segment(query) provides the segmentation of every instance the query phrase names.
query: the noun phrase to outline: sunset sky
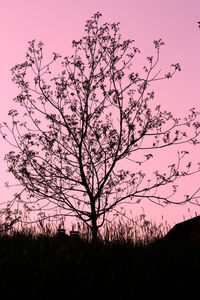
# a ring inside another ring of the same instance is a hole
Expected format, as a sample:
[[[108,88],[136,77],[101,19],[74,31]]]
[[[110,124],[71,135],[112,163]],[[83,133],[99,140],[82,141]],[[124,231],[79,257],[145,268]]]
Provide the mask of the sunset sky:
[[[24,61],[27,48],[28,41],[35,39],[44,43],[47,57],[53,52],[57,52],[64,56],[72,54],[71,41],[80,39],[84,34],[84,23],[97,11],[103,13],[102,22],[120,22],[121,34],[124,39],[130,38],[135,40],[135,44],[141,51],[140,57],[144,59],[154,54],[153,40],[162,38],[166,45],[161,50],[160,67],[164,74],[168,72],[171,64],[179,62],[182,68],[172,79],[154,83],[152,88],[155,92],[155,101],[165,109],[172,112],[177,116],[184,117],[190,108],[195,107],[200,111],[200,78],[199,74],[200,66],[200,30],[197,24],[200,19],[200,0],[142,0],[138,1],[132,0],[115,1],[103,0],[99,1],[93,0],[76,1],[60,0],[8,0],[0,2],[0,35],[1,39],[0,56],[0,82],[1,96],[0,123],[8,120],[7,112],[17,106],[12,100],[17,94],[17,88],[11,80],[11,74],[10,70],[14,65]],[[183,220],[183,215],[188,218],[196,213],[200,214],[200,206],[171,206],[164,209],[144,201],[137,206],[132,207],[133,216],[143,213],[143,209],[149,219],[160,219],[162,215],[171,224]],[[15,192],[15,188],[8,189],[3,185],[7,181],[12,183],[16,182],[10,174],[6,173],[6,163],[3,156],[13,148],[1,139],[0,167],[1,171],[0,180],[0,201],[3,202],[10,199]],[[196,190],[200,184],[200,173],[187,179],[183,183],[179,182],[181,192],[180,196]],[[199,153],[200,147],[198,144],[191,152],[190,160],[194,162],[200,161]],[[181,150],[188,150],[188,145],[181,146]],[[171,155],[169,150],[169,165],[171,161]]]

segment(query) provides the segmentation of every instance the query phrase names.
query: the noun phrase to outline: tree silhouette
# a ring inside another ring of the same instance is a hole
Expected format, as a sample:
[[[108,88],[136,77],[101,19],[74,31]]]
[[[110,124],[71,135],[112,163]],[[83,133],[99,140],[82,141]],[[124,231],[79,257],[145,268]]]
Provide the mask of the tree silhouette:
[[[60,55],[53,52],[53,59],[48,63],[44,63],[42,42],[36,44],[35,40],[30,42],[25,62],[12,68],[13,80],[21,90],[14,101],[20,104],[20,113],[14,109],[8,111],[12,122],[11,126],[5,123],[1,130],[3,136],[16,150],[8,153],[5,158],[8,164],[8,169],[23,186],[23,190],[15,195],[15,201],[21,201],[26,209],[33,211],[39,210],[41,216],[45,216],[45,211],[51,211],[50,216],[74,216],[83,221],[91,229],[93,240],[97,239],[99,229],[104,223],[109,213],[120,213],[120,206],[126,203],[138,203],[143,197],[161,205],[175,203],[198,202],[196,195],[188,196],[181,202],[172,202],[171,197],[176,193],[177,187],[174,183],[178,178],[195,173],[190,170],[190,163],[180,170],[182,160],[188,152],[184,151],[178,152],[177,162],[169,166],[165,173],[155,172],[147,180],[141,169],[141,165],[152,158],[154,150],[190,142],[195,145],[199,134],[198,112],[191,108],[188,116],[182,120],[174,117],[171,112],[162,111],[160,105],[153,107],[154,92],[149,91],[149,85],[153,82],[163,79],[172,77],[180,68],[179,64],[172,64],[172,71],[162,76],[156,70],[159,61],[160,47],[165,44],[161,39],[154,41],[155,51],[155,56],[147,57],[147,63],[140,74],[133,70],[133,62],[139,51],[134,45],[134,40],[122,40],[119,30],[119,23],[100,25],[101,13],[96,13],[85,24],[85,35],[81,40],[72,42],[74,53],[71,57],[65,57],[62,62],[62,69],[58,75],[53,78],[51,71],[55,61],[59,61]],[[168,195],[163,195],[159,188],[169,184],[171,191]],[[24,191],[27,196],[25,200],[21,195]],[[9,136],[4,129],[9,131]],[[54,208],[58,209],[53,213]]]

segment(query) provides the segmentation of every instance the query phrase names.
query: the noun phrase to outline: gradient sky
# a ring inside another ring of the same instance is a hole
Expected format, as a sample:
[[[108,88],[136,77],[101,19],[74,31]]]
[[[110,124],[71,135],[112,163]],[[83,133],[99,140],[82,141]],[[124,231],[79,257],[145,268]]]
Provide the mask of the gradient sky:
[[[161,51],[160,66],[164,73],[168,71],[171,64],[177,62],[181,64],[182,70],[171,79],[154,83],[153,88],[156,93],[156,101],[165,109],[172,111],[175,115],[183,117],[191,107],[199,108],[200,85],[199,81],[200,59],[200,31],[196,23],[200,20],[200,0],[126,0],[120,1],[98,0],[78,0],[74,1],[62,0],[8,0],[0,2],[0,35],[1,39],[0,56],[0,82],[1,96],[0,123],[8,120],[7,114],[10,109],[15,107],[12,100],[17,94],[17,89],[12,82],[10,69],[16,64],[24,61],[28,41],[34,39],[43,41],[45,45],[45,51],[47,56],[54,52],[58,52],[62,55],[71,55],[71,43],[73,39],[77,40],[84,35],[84,22],[99,10],[103,15],[102,22],[119,22],[123,39],[130,38],[135,40],[135,44],[141,51],[141,57],[145,58],[153,54],[153,40],[162,38],[166,44]],[[162,214],[169,223],[183,221],[183,214],[187,218],[194,216],[194,212],[200,213],[200,208],[196,206],[171,206],[167,208],[161,208],[149,203],[142,202],[142,204],[132,207],[133,215],[142,213],[144,208],[147,218],[160,219]],[[5,181],[15,182],[11,175],[6,172],[6,164],[3,159],[5,154],[12,149],[8,144],[1,140],[0,167],[1,171],[0,180],[0,201],[2,202],[10,199],[16,188],[6,189],[4,185]],[[181,186],[181,195],[187,194],[187,190],[194,191],[198,186],[199,174],[192,178],[187,179]],[[190,159],[195,162],[199,160],[199,145],[191,153]],[[180,150],[187,150],[187,145]],[[169,156],[169,163],[172,156]]]

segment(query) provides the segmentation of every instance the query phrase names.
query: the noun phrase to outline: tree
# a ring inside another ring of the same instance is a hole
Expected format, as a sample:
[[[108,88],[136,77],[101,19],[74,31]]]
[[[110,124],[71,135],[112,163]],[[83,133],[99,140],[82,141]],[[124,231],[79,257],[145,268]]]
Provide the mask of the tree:
[[[52,65],[61,58],[59,54],[53,53],[53,59],[48,63],[44,63],[42,42],[36,44],[35,40],[30,42],[25,62],[12,68],[13,80],[21,90],[14,101],[19,104],[24,113],[19,121],[19,112],[15,109],[10,110],[9,115],[12,121],[12,125],[4,124],[4,128],[10,131],[13,141],[9,139],[2,126],[1,130],[3,137],[15,147],[16,151],[10,151],[5,158],[8,164],[8,169],[23,186],[23,190],[15,195],[15,201],[21,201],[28,210],[51,210],[57,207],[57,213],[49,216],[57,215],[74,216],[81,220],[91,228],[93,240],[98,238],[98,230],[104,223],[109,213],[120,213],[120,205],[127,203],[138,203],[143,197],[162,206],[174,202],[170,199],[175,193],[178,187],[173,183],[181,177],[191,175],[190,163],[181,171],[181,162],[188,151],[178,152],[177,162],[169,166],[165,173],[155,171],[151,178],[146,179],[145,174],[141,169],[141,165],[153,157],[153,151],[174,145],[178,145],[189,142],[195,145],[198,143],[199,125],[197,118],[199,114],[195,109],[191,109],[189,115],[183,120],[174,117],[171,112],[162,111],[160,105],[153,107],[154,92],[148,90],[152,82],[172,77],[180,68],[179,64],[173,64],[171,72],[159,77],[160,72],[156,72],[160,53],[160,47],[165,44],[161,39],[154,41],[155,51],[155,56],[147,57],[147,63],[141,74],[134,72],[132,63],[139,51],[134,45],[134,40],[122,40],[119,30],[119,23],[100,25],[101,13],[96,13],[85,23],[85,35],[81,40],[72,42],[74,53],[71,57],[65,57],[62,62],[62,71],[54,78],[51,74]],[[161,195],[158,189],[169,184],[172,190],[168,195]],[[187,196],[181,203],[197,201],[196,193],[191,196]],[[122,165],[127,158],[131,163],[131,169]],[[137,155],[143,153],[143,159],[137,160]],[[25,191],[28,197],[24,200],[21,194]]]

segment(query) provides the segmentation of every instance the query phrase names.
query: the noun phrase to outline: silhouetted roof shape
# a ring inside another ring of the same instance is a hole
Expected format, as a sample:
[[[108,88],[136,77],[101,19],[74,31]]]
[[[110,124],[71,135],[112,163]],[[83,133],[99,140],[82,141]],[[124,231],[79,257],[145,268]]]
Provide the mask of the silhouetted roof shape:
[[[164,238],[167,239],[174,240],[191,241],[195,241],[199,240],[200,242],[200,216],[199,216],[192,218],[177,224],[170,230]]]

